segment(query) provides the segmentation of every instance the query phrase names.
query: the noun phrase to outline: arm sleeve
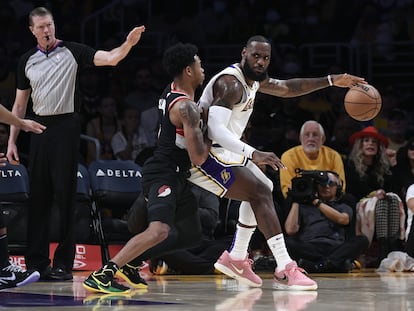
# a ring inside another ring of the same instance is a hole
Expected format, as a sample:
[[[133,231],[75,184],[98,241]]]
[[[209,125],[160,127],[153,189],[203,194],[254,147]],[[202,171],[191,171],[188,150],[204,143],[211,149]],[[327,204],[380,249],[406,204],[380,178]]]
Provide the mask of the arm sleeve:
[[[209,137],[212,141],[216,142],[226,149],[239,154],[242,154],[251,159],[255,148],[243,142],[227,128],[231,115],[232,111],[230,109],[220,106],[214,106],[214,105],[209,108],[208,119],[208,133]]]

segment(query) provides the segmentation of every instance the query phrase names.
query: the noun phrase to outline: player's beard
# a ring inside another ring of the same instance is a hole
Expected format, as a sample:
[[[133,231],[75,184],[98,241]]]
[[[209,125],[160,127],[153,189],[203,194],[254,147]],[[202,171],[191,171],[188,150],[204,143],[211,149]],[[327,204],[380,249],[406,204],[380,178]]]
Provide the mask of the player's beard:
[[[243,72],[248,79],[251,80],[260,82],[266,79],[267,75],[267,70],[260,74],[258,74],[255,72],[253,70],[246,60],[242,68]]]

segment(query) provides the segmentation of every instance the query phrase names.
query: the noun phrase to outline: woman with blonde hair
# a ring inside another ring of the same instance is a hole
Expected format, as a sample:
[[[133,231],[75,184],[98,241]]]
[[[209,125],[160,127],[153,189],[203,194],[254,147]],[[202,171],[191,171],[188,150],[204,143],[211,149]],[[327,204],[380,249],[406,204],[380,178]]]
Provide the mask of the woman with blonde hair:
[[[387,156],[386,151],[388,144],[388,139],[384,136],[373,126],[369,126],[353,134],[350,138],[350,143],[352,147],[348,160],[345,166],[345,171],[347,183],[347,192],[355,196],[358,202],[356,208],[356,226],[357,234],[365,234],[371,243],[375,237],[377,239],[379,247],[378,263],[387,256],[390,251],[399,250],[401,243],[404,239],[404,229],[405,215],[402,202],[398,195],[394,193],[395,184],[391,170],[391,164]]]

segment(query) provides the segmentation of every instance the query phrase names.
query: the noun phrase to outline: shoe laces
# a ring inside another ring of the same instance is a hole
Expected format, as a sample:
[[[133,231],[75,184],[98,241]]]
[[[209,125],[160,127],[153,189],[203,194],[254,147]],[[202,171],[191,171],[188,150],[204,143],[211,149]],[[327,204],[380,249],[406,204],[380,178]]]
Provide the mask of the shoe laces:
[[[303,279],[307,279],[309,277],[305,276],[307,275],[307,272],[302,268],[296,265],[294,266],[289,267],[289,269],[286,269],[286,274],[296,274],[297,278],[298,276]]]
[[[141,270],[141,266],[135,266],[128,264],[126,264],[125,267],[129,270],[135,273],[137,273]]]
[[[248,264],[251,268],[253,266],[254,262],[252,259],[248,258],[247,261]]]
[[[114,275],[114,271],[113,270],[109,268],[105,265],[104,267],[99,270],[94,272],[93,274],[96,276],[100,276],[100,275],[106,278],[108,278],[113,279]]]
[[[15,272],[23,272],[24,270],[19,266],[10,261],[9,260],[9,265],[3,268],[2,271]]]

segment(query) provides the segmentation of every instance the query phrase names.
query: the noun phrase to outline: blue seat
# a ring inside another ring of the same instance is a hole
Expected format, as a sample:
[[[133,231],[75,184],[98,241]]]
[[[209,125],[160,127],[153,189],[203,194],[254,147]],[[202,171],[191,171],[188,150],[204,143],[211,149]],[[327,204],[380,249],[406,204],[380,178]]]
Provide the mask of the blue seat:
[[[91,163],[88,168],[91,184],[92,195],[95,202],[101,210],[106,209],[110,210],[113,217],[121,219],[142,191],[141,178],[141,167],[132,161],[110,160],[98,160]]]
[[[88,169],[84,165],[79,163],[78,165],[77,180],[77,188],[76,193],[77,191],[77,196],[81,199],[83,198],[87,200],[90,200],[91,190],[90,185],[90,181]]]
[[[25,166],[21,164],[13,165],[7,162],[5,166],[0,167],[0,202],[24,202],[28,200],[30,191],[29,183],[29,179],[27,170]]]
[[[97,232],[102,253],[102,258],[103,262],[109,261],[108,243],[125,243],[131,236],[125,218],[129,209],[142,191],[141,176],[141,167],[132,161],[110,160],[97,160],[89,164],[88,169],[90,180],[93,201],[92,208],[95,232]]]
[[[20,253],[25,249],[27,240],[27,209],[29,206],[29,202],[30,190],[28,173],[26,168],[23,164],[13,165],[7,162],[5,166],[0,167],[0,203],[2,207],[0,211],[3,213],[7,227],[9,247],[10,253]]]

